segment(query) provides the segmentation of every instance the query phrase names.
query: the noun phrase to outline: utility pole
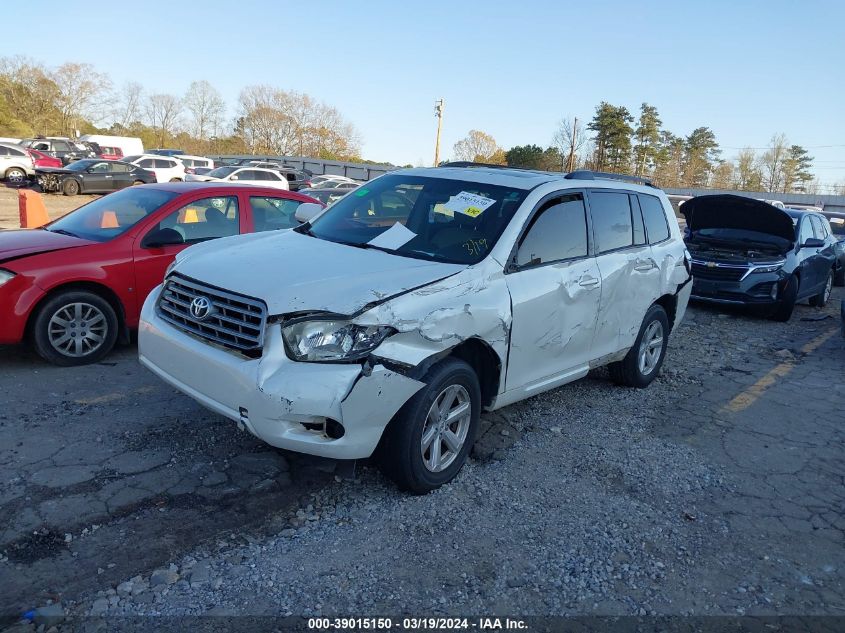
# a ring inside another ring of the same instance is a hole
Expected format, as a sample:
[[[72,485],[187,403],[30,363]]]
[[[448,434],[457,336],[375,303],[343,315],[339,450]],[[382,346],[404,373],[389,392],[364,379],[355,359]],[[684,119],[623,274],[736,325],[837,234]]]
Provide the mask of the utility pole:
[[[435,115],[438,119],[438,120],[435,151],[434,166],[437,167],[439,163],[440,140],[444,105],[444,100],[441,98],[435,102]]]
[[[574,119],[570,150],[568,161],[568,167],[567,171],[572,173],[574,166],[573,164],[574,160],[574,153],[576,144],[577,128],[577,116]]]

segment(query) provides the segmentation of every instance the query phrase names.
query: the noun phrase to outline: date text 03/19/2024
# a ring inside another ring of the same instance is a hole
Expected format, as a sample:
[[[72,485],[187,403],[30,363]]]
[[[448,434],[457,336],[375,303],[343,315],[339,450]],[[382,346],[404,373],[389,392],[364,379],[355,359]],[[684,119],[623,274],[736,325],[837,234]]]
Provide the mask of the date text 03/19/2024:
[[[312,630],[413,630],[526,630],[528,627],[524,620],[511,618],[483,617],[474,619],[466,618],[420,617],[407,617],[400,619],[372,617],[325,618],[308,618],[308,628]]]

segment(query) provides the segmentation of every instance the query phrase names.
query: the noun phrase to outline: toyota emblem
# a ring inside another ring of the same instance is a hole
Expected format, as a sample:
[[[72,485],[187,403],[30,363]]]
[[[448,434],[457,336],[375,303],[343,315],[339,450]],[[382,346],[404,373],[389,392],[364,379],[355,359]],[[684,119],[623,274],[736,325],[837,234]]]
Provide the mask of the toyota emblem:
[[[190,313],[196,320],[201,321],[205,320],[212,312],[213,304],[209,298],[202,296],[197,296],[191,301],[190,308]]]

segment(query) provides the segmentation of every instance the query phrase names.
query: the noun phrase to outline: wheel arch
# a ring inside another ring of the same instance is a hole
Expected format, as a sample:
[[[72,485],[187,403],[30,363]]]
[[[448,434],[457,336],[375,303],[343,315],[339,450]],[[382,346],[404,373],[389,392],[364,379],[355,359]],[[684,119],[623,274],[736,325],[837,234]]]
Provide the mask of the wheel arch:
[[[120,342],[127,342],[129,337],[126,321],[125,309],[122,302],[114,291],[107,286],[100,283],[89,281],[72,281],[55,286],[45,293],[32,308],[28,317],[25,331],[27,338],[31,336],[34,322],[43,305],[58,294],[62,292],[79,290],[91,292],[101,297],[109,303],[114,310],[118,320],[119,338]]]
[[[671,294],[665,294],[656,300],[653,305],[658,305],[663,308],[667,315],[670,331],[673,329],[677,312],[677,308],[678,300],[677,295]]]

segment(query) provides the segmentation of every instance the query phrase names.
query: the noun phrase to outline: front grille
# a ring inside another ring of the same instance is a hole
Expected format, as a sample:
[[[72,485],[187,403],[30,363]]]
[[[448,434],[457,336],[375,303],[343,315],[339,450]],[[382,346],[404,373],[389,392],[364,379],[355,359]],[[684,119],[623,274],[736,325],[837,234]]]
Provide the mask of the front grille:
[[[746,275],[749,269],[747,266],[728,265],[722,264],[712,267],[705,264],[693,261],[692,266],[692,275],[697,278],[704,279],[726,281],[739,281]]]
[[[253,357],[260,355],[263,344],[264,329],[266,318],[266,308],[264,303],[258,300],[220,290],[176,275],[168,279],[159,297],[157,306],[159,316],[178,328],[202,339]],[[192,312],[191,306],[195,299],[206,299],[209,305],[207,315],[203,316],[203,310],[199,310],[199,317]]]

